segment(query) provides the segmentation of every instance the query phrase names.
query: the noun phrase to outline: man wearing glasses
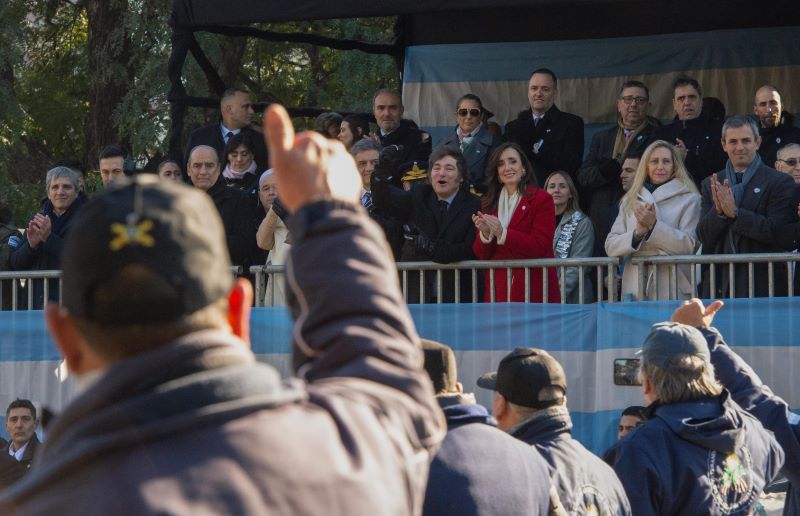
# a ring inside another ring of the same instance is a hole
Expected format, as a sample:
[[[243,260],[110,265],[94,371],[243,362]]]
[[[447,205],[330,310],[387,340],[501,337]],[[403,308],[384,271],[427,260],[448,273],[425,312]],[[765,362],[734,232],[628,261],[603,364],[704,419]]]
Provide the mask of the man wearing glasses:
[[[672,123],[661,128],[657,135],[657,139],[665,140],[677,146],[684,159],[686,167],[699,187],[703,179],[723,168],[726,161],[726,156],[719,141],[722,122],[703,115],[702,111],[703,99],[701,86],[696,79],[683,76],[676,79],[673,85],[673,106],[676,116]]]
[[[602,257],[605,253],[603,248],[608,229],[609,212],[623,194],[620,178],[623,163],[627,155],[641,155],[643,151],[654,139],[659,122],[655,119],[647,115],[650,105],[648,88],[640,81],[627,81],[622,86],[617,97],[616,104],[618,115],[616,125],[594,134],[587,159],[580,168],[577,175],[577,181],[583,189],[582,197],[586,211],[595,226],[595,254]]]
[[[780,93],[774,86],[764,85],[756,91],[754,101],[754,113],[758,121],[760,134],[762,142],[758,152],[765,163],[770,164],[775,163],[778,149],[791,143],[800,144],[800,128],[794,127],[794,118],[792,114],[783,110]]]

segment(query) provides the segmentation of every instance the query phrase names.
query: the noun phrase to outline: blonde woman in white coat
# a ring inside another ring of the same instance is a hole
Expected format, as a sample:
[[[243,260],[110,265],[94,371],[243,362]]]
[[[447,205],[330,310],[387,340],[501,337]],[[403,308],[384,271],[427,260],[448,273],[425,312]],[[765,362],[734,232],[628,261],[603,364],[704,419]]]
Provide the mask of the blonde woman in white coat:
[[[701,198],[693,181],[685,168],[683,160],[676,148],[667,142],[659,140],[649,145],[643,155],[630,189],[621,200],[619,213],[605,242],[605,249],[608,256],[624,257],[621,294],[624,300],[629,295],[634,299],[639,299],[639,267],[630,263],[629,257],[669,255],[690,255],[695,253],[698,246],[696,227],[699,221]],[[667,299],[688,299],[692,293],[690,265],[677,265],[677,280],[672,274],[672,266],[664,265],[657,268],[657,293],[655,288],[656,280],[652,271],[647,272],[643,300]]]

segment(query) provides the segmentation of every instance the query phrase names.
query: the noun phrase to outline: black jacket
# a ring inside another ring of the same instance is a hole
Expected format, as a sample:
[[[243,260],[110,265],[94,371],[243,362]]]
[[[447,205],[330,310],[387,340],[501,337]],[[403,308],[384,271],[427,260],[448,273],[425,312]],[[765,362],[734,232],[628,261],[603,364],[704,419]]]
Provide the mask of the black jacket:
[[[405,122],[401,122],[398,128],[387,135],[383,135],[379,132],[380,143],[384,147],[392,145],[397,145],[402,146],[403,150],[397,158],[398,167],[412,161],[423,162],[427,162],[429,156],[432,150],[432,142],[430,134],[415,128]],[[394,186],[400,186],[400,179],[402,170],[398,169],[392,177],[391,182]]]
[[[496,423],[483,406],[459,400],[460,396],[439,396],[439,400],[448,423],[448,432],[431,465],[423,510],[423,516],[490,516],[547,515],[549,510],[549,488],[551,484],[546,462],[535,450],[495,427]]]
[[[631,515],[631,509],[625,492],[617,476],[611,468],[571,436],[572,422],[566,407],[558,406],[539,411],[532,417],[510,431],[511,435],[535,447],[549,465],[550,474],[561,502],[568,514],[591,514],[590,510],[593,505],[600,515]]]
[[[247,193],[236,188],[225,186],[224,179],[220,173],[218,180],[207,192],[217,208],[223,223],[229,252],[233,264],[248,267],[255,264],[261,264],[255,262],[255,258],[264,254],[257,248],[255,236],[257,228],[255,224],[256,213],[250,197]]]
[[[463,190],[458,191],[444,217],[442,217],[437,196],[430,184],[416,184],[407,192],[380,180],[373,174],[372,188],[373,202],[377,211],[395,219],[426,236],[433,242],[433,252],[429,254],[419,251],[411,241],[407,241],[402,251],[400,261],[432,261],[438,263],[450,263],[473,259],[472,245],[475,237],[475,227],[471,216],[480,209],[480,198]],[[455,298],[454,271],[444,271],[443,276],[443,302],[452,302]],[[472,299],[471,274],[460,274],[460,298],[464,303]],[[410,276],[408,283],[409,303],[419,303],[419,280]],[[426,302],[435,300],[434,290],[436,273],[432,272],[426,273]]]
[[[584,150],[584,121],[579,116],[561,111],[554,105],[545,114],[543,119],[535,126],[530,108],[520,113],[517,119],[506,124],[504,132],[504,140],[516,143],[521,146],[532,163],[539,187],[545,188],[544,182],[551,171],[564,170],[574,178],[581,164]],[[538,151],[534,153],[534,148],[539,142]]]
[[[781,122],[778,126],[770,128],[766,128],[759,126],[759,132],[762,139],[758,152],[765,164],[774,168],[777,157],[777,151],[782,147],[788,144],[793,143],[800,144],[800,128],[794,127],[794,117],[791,113],[782,112]]]
[[[727,159],[726,155],[722,148],[721,135],[722,121],[713,120],[703,117],[699,117],[691,120],[681,121],[676,118],[672,123],[661,127],[657,134],[657,139],[664,140],[672,144],[676,144],[676,139],[682,140],[687,149],[687,155],[685,161],[685,165],[698,187],[705,178],[723,168]]]
[[[577,172],[577,178],[582,208],[592,221],[595,231],[595,256],[605,256],[604,243],[611,226],[608,222],[610,218],[610,213],[618,203],[624,193],[620,182],[621,162],[612,158],[618,127],[615,125],[605,130],[598,132],[593,135],[588,156]],[[628,152],[641,154],[648,145],[654,141],[658,126],[655,121],[646,127],[629,143]]]
[[[780,237],[781,229],[797,217],[791,212],[790,200],[794,187],[793,178],[762,164],[744,190],[744,195],[735,220],[717,214],[711,199],[710,177],[702,182],[701,216],[697,229],[703,255],[734,253],[770,253],[787,251]],[[729,285],[728,267],[717,266],[716,270],[715,292],[710,291],[710,272],[703,275],[703,298],[728,297]],[[755,297],[768,297],[768,265],[755,263],[754,276]],[[747,297],[749,293],[747,264],[735,265],[735,297]],[[777,263],[774,267],[774,292],[776,296],[787,295],[787,275],[785,266]],[[736,249],[731,248],[728,236],[729,229],[737,241]],[[725,170],[716,173],[720,182],[725,180]]]
[[[191,183],[185,170],[188,162],[189,155],[192,149],[199,145],[207,145],[214,148],[217,152],[221,167],[222,167],[227,158],[223,155],[225,144],[221,131],[220,122],[198,128],[191,132],[185,148],[184,157],[182,165],[184,172],[184,178],[187,182]],[[257,165],[257,173],[264,172],[269,166],[268,155],[263,134],[249,127],[244,127],[241,132],[247,134],[254,147],[255,152],[254,159]]]
[[[27,445],[20,462],[9,455],[9,451],[10,443],[6,443],[0,450],[0,489],[9,486],[23,478],[29,471],[37,454],[40,443],[35,433]]]

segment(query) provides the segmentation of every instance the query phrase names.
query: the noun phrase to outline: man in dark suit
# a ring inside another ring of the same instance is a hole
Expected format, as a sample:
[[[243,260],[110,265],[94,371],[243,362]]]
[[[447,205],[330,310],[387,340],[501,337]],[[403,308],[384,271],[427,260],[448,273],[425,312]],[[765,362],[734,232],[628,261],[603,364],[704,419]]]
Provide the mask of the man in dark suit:
[[[574,177],[582,161],[584,142],[584,124],[582,119],[576,115],[560,111],[555,105],[557,98],[557,79],[555,73],[545,67],[534,71],[529,80],[528,95],[530,109],[522,111],[517,119],[506,124],[504,139],[518,144],[522,147],[533,166],[539,187],[544,187],[544,182],[549,174],[554,171],[565,171]]]
[[[722,146],[729,158],[724,169],[705,179],[702,184],[702,208],[697,233],[702,245],[703,254],[760,253],[782,252],[788,250],[781,246],[779,235],[781,228],[793,220],[790,199],[794,185],[792,178],[764,164],[757,153],[761,141],[756,124],[746,117],[736,116],[728,119],[723,126]],[[703,298],[744,297],[749,295],[748,264],[735,265],[735,285],[731,289],[727,267],[716,266],[715,291],[710,290],[710,271],[703,275]],[[755,264],[754,295],[761,297],[768,296],[768,264]],[[774,268],[774,295],[787,295],[787,269],[776,264]]]
[[[439,146],[430,156],[429,182],[414,185],[408,192],[389,184],[389,177],[396,168],[391,159],[382,159],[372,176],[372,200],[377,211],[397,219],[404,224],[405,242],[399,261],[431,261],[443,264],[473,259],[472,246],[475,236],[475,228],[471,216],[480,209],[480,199],[464,189],[467,167],[463,156],[457,148]],[[408,274],[407,303],[437,302],[437,294],[441,294],[441,302],[455,302],[455,271],[444,271],[442,275],[442,292],[436,292],[436,272],[430,271],[425,274],[425,294],[419,293],[419,277],[415,274]],[[459,275],[459,302],[469,302],[472,298],[471,274],[465,272]]]
[[[37,425],[36,409],[31,401],[23,399],[16,399],[7,407],[5,427],[11,439],[0,451],[0,488],[6,487],[21,479],[30,469],[37,451],[39,443],[35,433],[35,429]]]
[[[399,165],[411,161],[426,162],[430,154],[432,146],[430,134],[420,130],[407,121],[402,119],[404,108],[399,92],[388,89],[379,89],[373,97],[373,111],[379,130],[378,139],[383,147],[395,145],[400,146],[400,155],[395,164]],[[400,178],[399,169],[392,172],[391,183],[395,186],[400,186]]]
[[[616,101],[618,116],[617,125],[593,135],[588,157],[577,172],[577,181],[581,189],[582,208],[589,216],[595,228],[595,256],[605,256],[604,244],[610,226],[607,226],[609,215],[623,194],[620,178],[623,162],[627,156],[641,156],[644,150],[654,139],[659,122],[646,114],[650,106],[648,87],[638,81],[627,81],[622,86]]]
[[[223,153],[226,144],[229,138],[241,132],[249,134],[255,150],[254,158],[259,173],[268,168],[268,156],[261,129],[255,129],[251,122],[251,117],[254,112],[252,108],[250,94],[242,89],[230,88],[224,92],[220,100],[220,108],[221,120],[222,121],[195,129],[190,135],[185,150],[184,168],[188,162],[191,151],[198,145],[206,145],[215,149],[223,164],[227,160]],[[188,174],[184,178],[188,180]]]
[[[777,151],[782,147],[791,143],[800,144],[800,128],[794,127],[794,116],[783,109],[780,93],[774,86],[764,85],[756,91],[754,101],[754,113],[758,120],[760,135],[762,142],[758,152],[764,162],[770,166],[774,163],[777,157]]]

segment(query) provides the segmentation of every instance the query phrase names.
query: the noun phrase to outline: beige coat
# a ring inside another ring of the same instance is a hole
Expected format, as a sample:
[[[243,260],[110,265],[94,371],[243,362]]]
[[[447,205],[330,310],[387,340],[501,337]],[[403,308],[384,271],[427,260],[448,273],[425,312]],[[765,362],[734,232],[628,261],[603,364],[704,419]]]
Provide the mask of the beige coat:
[[[270,251],[265,265],[284,265],[290,248],[288,230],[284,223],[271,208],[257,230],[256,241],[259,248]],[[282,306],[286,305],[285,282],[285,275],[281,273],[274,273],[269,276],[264,302],[264,306]]]
[[[686,255],[695,254],[698,244],[696,229],[700,214],[700,195],[691,191],[687,186],[676,179],[664,184],[651,193],[643,187],[637,196],[640,202],[654,203],[656,211],[656,223],[648,239],[642,240],[635,249],[632,244],[636,223],[633,211],[626,213],[622,207],[605,242],[605,249],[608,256],[625,257],[621,290],[623,298],[626,294],[631,294],[634,299],[639,299],[639,267],[629,263],[628,257],[667,255]],[[656,270],[658,286],[656,293],[655,288],[656,277],[651,270],[647,274],[644,300],[666,299],[688,299],[692,292],[690,265],[677,266],[677,292],[674,276],[669,265],[662,265]]]

